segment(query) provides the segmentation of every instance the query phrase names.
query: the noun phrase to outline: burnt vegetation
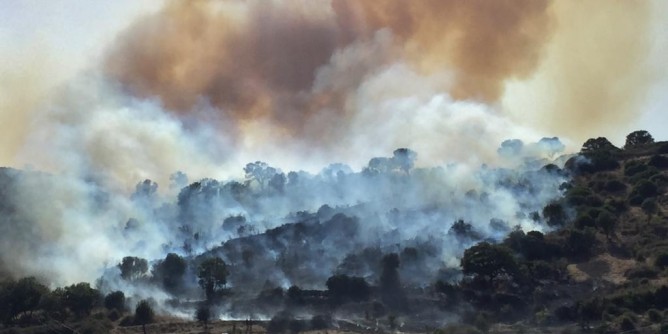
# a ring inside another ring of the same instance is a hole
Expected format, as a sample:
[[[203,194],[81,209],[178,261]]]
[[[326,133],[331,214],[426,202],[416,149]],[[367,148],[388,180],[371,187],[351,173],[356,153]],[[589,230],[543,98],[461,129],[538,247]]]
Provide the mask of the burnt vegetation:
[[[269,333],[301,332],[335,327],[358,331],[384,330],[433,331],[440,333],[518,332],[549,331],[553,333],[587,331],[602,333],[668,331],[668,219],[666,215],[668,176],[668,143],[655,141],[645,130],[630,133],[622,150],[603,137],[587,140],[579,153],[570,157],[561,168],[551,163],[533,172],[559,176],[561,197],[552,198],[543,208],[533,208],[525,216],[543,230],[528,230],[494,217],[484,226],[459,217],[440,227],[447,240],[424,234],[409,240],[400,239],[397,229],[369,230],[368,219],[378,219],[375,206],[322,206],[315,212],[301,211],[290,214],[279,226],[260,231],[251,218],[241,214],[225,216],[215,228],[231,236],[220,244],[210,244],[211,233],[190,222],[219,220],[215,213],[203,210],[211,202],[230,198],[249,207],[262,205],[260,196],[285,196],[306,176],[296,172],[286,174],[260,161],[246,165],[246,183],[204,180],[190,184],[181,190],[176,207],[182,244],[165,246],[169,251],[164,258],[149,260],[133,256],[125,257],[92,287],[88,282],[52,289],[43,278],[6,279],[0,283],[0,320],[7,329],[26,328],[38,333],[63,330],[104,333],[117,326],[140,326],[145,333],[159,316],[174,310],[194,310],[194,319],[200,322],[206,332],[222,313],[247,320],[244,328],[252,328],[254,315],[266,319],[259,324]],[[382,178],[400,183],[430,172],[414,168],[415,152],[399,148],[391,158],[373,158],[355,181]],[[447,217],[434,207],[423,207],[418,210],[393,209],[382,221],[422,219],[426,216]],[[497,186],[514,190],[513,194],[532,193],[523,179],[504,171],[506,176],[495,179]],[[131,295],[136,289],[158,289],[169,296],[163,305]],[[353,177],[344,165],[332,166],[325,175],[344,183]],[[150,182],[142,182],[133,200],[151,198],[157,186]],[[462,198],[480,205],[493,201],[490,195],[469,191]],[[521,150],[521,143],[507,141],[499,151],[514,155]],[[460,248],[458,263],[448,265],[441,259],[455,247]],[[12,212],[11,203],[0,203],[3,212]],[[4,170],[0,182],[13,182]],[[125,229],[141,228],[136,221]]]

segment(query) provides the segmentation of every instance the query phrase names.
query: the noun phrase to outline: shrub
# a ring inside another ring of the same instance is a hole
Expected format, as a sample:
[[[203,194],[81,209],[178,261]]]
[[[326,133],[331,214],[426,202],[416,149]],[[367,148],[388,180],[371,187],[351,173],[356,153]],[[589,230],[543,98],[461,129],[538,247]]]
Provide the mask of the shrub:
[[[636,328],[635,322],[633,320],[629,315],[624,315],[619,319],[620,329],[625,332],[634,331]]]
[[[121,312],[125,309],[125,294],[121,291],[116,291],[110,293],[105,296],[104,300],[104,304],[107,309],[112,310],[117,310]]]
[[[667,267],[668,267],[668,252],[665,252],[660,254],[655,258],[654,265],[658,268],[663,269]]]
[[[606,182],[603,189],[609,192],[620,192],[626,190],[626,184],[618,180],[611,180]]]
[[[648,266],[639,266],[633,268],[626,271],[624,275],[628,278],[631,279],[638,279],[647,278],[652,279],[657,277],[658,276],[658,272],[653,268]]]
[[[655,155],[649,160],[648,165],[655,167],[659,169],[664,169],[668,168],[668,157],[666,157],[659,155]]]
[[[659,323],[663,320],[663,316],[659,310],[653,308],[647,311],[647,316],[650,321],[654,323]]]
[[[647,180],[643,180],[634,186],[629,196],[629,203],[633,205],[640,205],[646,199],[650,197],[656,196],[658,191],[657,186],[651,182]]]

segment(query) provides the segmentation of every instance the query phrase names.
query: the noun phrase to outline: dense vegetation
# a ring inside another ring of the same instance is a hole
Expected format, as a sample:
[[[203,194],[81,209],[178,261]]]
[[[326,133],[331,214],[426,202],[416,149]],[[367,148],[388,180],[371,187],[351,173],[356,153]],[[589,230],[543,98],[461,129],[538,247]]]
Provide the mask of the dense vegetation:
[[[601,333],[631,332],[668,332],[668,219],[665,215],[668,180],[668,142],[655,143],[650,133],[638,130],[628,135],[623,149],[617,148],[603,137],[585,141],[580,153],[570,158],[562,168],[548,164],[542,170],[571,177],[560,186],[564,195],[530,216],[550,227],[547,232],[525,231],[518,226],[499,240],[485,239],[470,223],[457,219],[447,232],[469,246],[462,254],[459,271],[445,271],[428,286],[413,285],[410,275],[419,275],[434,247],[428,243],[397,246],[394,250],[370,248],[348,256],[340,268],[368,267],[375,274],[362,276],[334,272],[322,283],[327,290],[307,289],[294,285],[286,289],[268,283],[249,297],[237,287],[228,287],[229,278],[246,267],[256,267],[259,255],[246,247],[257,243],[312,242],[306,235],[320,235],[332,230],[357,233],[358,221],[340,213],[330,212],[327,222],[311,224],[307,213],[302,214],[303,221],[269,230],[262,235],[241,238],[198,256],[184,256],[169,252],[164,259],[150,263],[145,259],[127,256],[116,266],[123,281],[133,287],[158,287],[171,295],[170,306],[195,309],[193,319],[202,323],[205,329],[229,299],[247,299],[248,303],[236,303],[230,312],[273,315],[264,325],[270,333],[330,328],[334,323],[333,313],[350,321],[337,323],[340,328],[354,323],[357,331],[375,328],[420,331],[437,329],[444,320],[427,318],[428,310],[438,310],[436,318],[451,314],[457,323],[438,330],[442,333],[515,332],[537,330],[554,332],[595,331]],[[35,332],[52,332],[56,329],[85,332],[105,332],[115,326],[145,326],[156,320],[155,309],[165,307],[152,300],[133,300],[123,291],[99,292],[110,290],[101,279],[94,288],[87,282],[51,289],[32,276],[16,280],[5,280],[0,285],[0,321],[8,328],[30,327]],[[258,162],[247,166],[247,173],[252,174],[261,188],[277,187],[276,173],[266,173],[269,167]],[[415,156],[408,150],[396,150],[394,158],[398,169],[408,174]],[[223,223],[223,229],[244,226],[244,217],[231,217]],[[239,261],[232,266],[224,260],[237,253]],[[317,257],[323,254],[293,254],[293,257]],[[189,281],[195,281],[200,291],[194,291]],[[201,298],[195,303],[185,301],[193,296]],[[342,245],[351,240],[336,240]],[[292,261],[289,256],[280,261]]]

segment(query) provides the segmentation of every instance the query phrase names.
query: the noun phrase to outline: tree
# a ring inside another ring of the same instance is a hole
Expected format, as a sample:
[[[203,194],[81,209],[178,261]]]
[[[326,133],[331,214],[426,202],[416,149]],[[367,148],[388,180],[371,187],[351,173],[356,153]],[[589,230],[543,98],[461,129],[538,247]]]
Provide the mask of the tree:
[[[185,260],[180,256],[174,253],[168,253],[165,259],[157,263],[154,267],[153,273],[154,277],[160,279],[165,290],[173,294],[177,293],[181,290],[183,283],[183,278],[186,272],[187,264]]]
[[[654,139],[648,131],[642,130],[632,132],[627,135],[625,144],[624,149],[627,149],[641,146],[654,143]]]
[[[148,264],[147,260],[136,257],[128,256],[123,258],[121,263],[118,264],[118,268],[120,269],[121,273],[121,277],[126,280],[136,280],[145,276],[145,275],[148,270]]]
[[[658,193],[658,188],[655,184],[650,181],[646,180],[640,181],[634,186],[629,195],[629,204],[634,205],[640,205],[647,199],[657,195]]]
[[[595,220],[595,224],[605,233],[607,238],[610,239],[610,235],[613,233],[616,223],[616,218],[609,211],[605,210],[598,214]]]
[[[412,169],[417,158],[417,153],[407,148],[398,148],[393,153],[393,160],[395,165],[401,170],[407,173]]]
[[[599,137],[597,138],[591,138],[586,141],[583,145],[581,149],[581,153],[592,153],[600,151],[615,151],[620,150],[611,143],[604,137]]]
[[[473,275],[485,277],[491,283],[499,276],[505,274],[512,277],[518,273],[518,265],[509,249],[503,246],[491,244],[487,242],[481,242],[466,250],[461,260],[461,264],[462,270],[465,275]]]
[[[565,211],[563,207],[560,203],[556,202],[552,202],[544,207],[542,214],[546,222],[550,226],[560,226],[564,224],[566,220],[567,216]]]
[[[151,306],[147,300],[141,300],[138,304],[135,310],[135,317],[134,319],[135,323],[142,325],[142,329],[144,334],[146,334],[146,330],[145,325],[154,321],[154,312]]]
[[[22,313],[27,312],[31,313],[38,308],[41,298],[48,293],[48,288],[40,283],[33,277],[25,277],[16,282],[11,281],[3,283],[0,287],[0,315],[2,321],[6,323],[10,322],[14,318]]]
[[[401,285],[398,269],[400,264],[400,260],[398,254],[394,253],[391,253],[384,256],[381,261],[382,269],[379,281],[379,287],[382,299],[385,304],[391,308],[396,309],[404,309],[406,306],[407,299]]]
[[[648,218],[648,222],[650,221],[653,214],[657,213],[658,209],[658,206],[655,199],[653,198],[648,198],[643,201],[641,205],[641,208]]]
[[[208,331],[208,323],[211,317],[211,314],[210,309],[208,305],[204,303],[203,303],[197,308],[195,316],[196,320],[204,324],[205,331],[209,332]]]
[[[257,161],[253,163],[248,163],[243,169],[245,173],[246,178],[250,181],[255,180],[259,184],[261,189],[263,190],[267,184],[267,182],[276,174],[281,172],[277,169],[268,165],[266,162]]]
[[[120,312],[123,312],[125,308],[125,294],[121,291],[115,291],[106,295],[104,299],[104,305],[107,309],[112,310],[116,310]]]
[[[513,158],[519,156],[523,149],[524,144],[521,140],[517,139],[509,139],[504,141],[503,141],[497,151],[498,154],[503,157]]]
[[[198,271],[199,284],[205,292],[208,301],[213,301],[217,293],[224,287],[227,282],[226,280],[228,275],[227,266],[225,262],[220,257],[214,257],[204,260],[200,265]]]
[[[89,315],[91,311],[99,302],[101,298],[99,291],[90,287],[89,283],[79,283],[66,287],[64,290],[64,300],[65,304],[72,312],[81,317]]]

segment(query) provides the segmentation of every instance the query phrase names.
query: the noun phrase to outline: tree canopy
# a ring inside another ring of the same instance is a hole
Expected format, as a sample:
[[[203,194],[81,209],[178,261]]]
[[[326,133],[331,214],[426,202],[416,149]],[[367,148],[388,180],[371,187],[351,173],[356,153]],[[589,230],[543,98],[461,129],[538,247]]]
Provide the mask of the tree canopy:
[[[512,276],[518,273],[518,265],[513,256],[510,250],[503,246],[499,245],[494,245],[487,242],[482,242],[464,251],[461,261],[462,272],[466,275],[474,275],[486,277],[491,281],[503,274]]]
[[[135,280],[144,277],[148,269],[148,263],[146,259],[130,256],[128,256],[123,258],[121,263],[118,264],[118,268],[120,269],[122,278],[128,280]]]
[[[639,130],[630,133],[626,136],[626,140],[624,148],[627,149],[641,146],[654,143],[654,139],[651,134],[647,131],[643,130]]]
[[[227,282],[228,271],[226,263],[220,257],[215,257],[204,260],[198,268],[198,282],[199,284],[205,292],[207,300],[212,301],[215,297],[217,292],[218,292],[224,287]]]

